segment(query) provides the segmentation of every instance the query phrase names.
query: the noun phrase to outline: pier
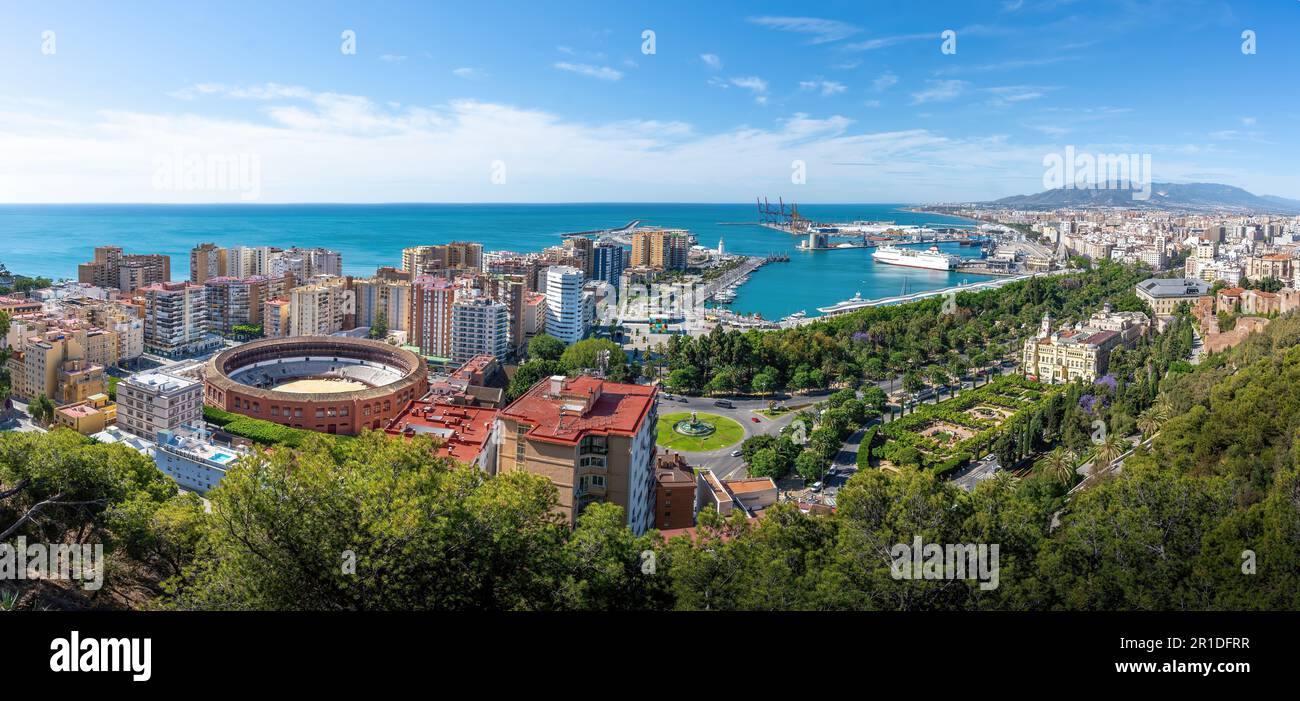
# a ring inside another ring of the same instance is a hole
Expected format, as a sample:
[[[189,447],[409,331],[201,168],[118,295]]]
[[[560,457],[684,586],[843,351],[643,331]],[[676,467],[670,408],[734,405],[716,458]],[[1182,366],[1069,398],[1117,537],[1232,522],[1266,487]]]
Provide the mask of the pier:
[[[780,327],[785,328],[799,326],[866,308],[894,304],[906,303],[937,296],[945,296],[951,293],[974,291],[997,288],[1012,283],[1037,277],[1075,273],[1079,270],[1068,269],[1054,271],[1023,274],[1006,277],[1000,279],[960,285],[908,294],[868,300],[863,300],[857,304],[845,307],[834,312],[823,312],[821,316],[782,321]]]

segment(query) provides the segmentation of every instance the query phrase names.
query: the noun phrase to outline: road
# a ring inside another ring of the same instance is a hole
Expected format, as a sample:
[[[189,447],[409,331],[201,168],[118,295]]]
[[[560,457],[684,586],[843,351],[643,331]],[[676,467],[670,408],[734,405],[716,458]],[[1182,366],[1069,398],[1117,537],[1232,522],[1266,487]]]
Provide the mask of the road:
[[[670,399],[661,396],[659,409],[660,415],[685,411],[716,414],[737,421],[744,429],[746,438],[758,435],[776,435],[800,413],[792,411],[775,418],[770,418],[758,412],[767,408],[770,399],[727,399],[734,406],[730,408],[715,406],[716,398],[674,396]],[[743,440],[733,445],[717,450],[702,452],[682,452],[691,465],[712,469],[717,476],[723,479],[740,476],[745,464],[741,456],[732,457],[731,453],[738,450]],[[789,404],[819,401],[825,398],[825,394],[805,396],[793,396],[777,400]]]

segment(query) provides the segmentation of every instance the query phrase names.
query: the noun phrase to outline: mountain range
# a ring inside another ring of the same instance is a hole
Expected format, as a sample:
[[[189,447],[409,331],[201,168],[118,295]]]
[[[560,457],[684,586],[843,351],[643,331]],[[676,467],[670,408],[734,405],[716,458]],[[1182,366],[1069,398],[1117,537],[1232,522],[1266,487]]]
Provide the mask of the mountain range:
[[[1098,208],[1158,209],[1197,212],[1222,211],[1242,213],[1300,214],[1300,201],[1281,197],[1256,195],[1238,187],[1214,183],[1150,183],[1150,198],[1142,200],[1132,198],[1136,187],[1130,188],[1125,182],[1117,182],[1107,189],[1053,189],[1029,195],[1012,196],[980,204],[1021,209]]]

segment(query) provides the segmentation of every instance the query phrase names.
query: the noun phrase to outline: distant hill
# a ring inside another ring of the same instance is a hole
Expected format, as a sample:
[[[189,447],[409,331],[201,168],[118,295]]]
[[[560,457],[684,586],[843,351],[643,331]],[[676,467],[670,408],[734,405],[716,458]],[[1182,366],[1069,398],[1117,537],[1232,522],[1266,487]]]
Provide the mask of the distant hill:
[[[1151,196],[1146,201],[1133,199],[1133,189],[1118,187],[1111,189],[1054,189],[1030,195],[1013,196],[981,204],[1027,209],[1052,209],[1072,207],[1118,207],[1136,209],[1164,209],[1202,212],[1211,211],[1224,211],[1253,213],[1300,214],[1300,201],[1274,196],[1258,196],[1238,187],[1212,183],[1151,183]]]

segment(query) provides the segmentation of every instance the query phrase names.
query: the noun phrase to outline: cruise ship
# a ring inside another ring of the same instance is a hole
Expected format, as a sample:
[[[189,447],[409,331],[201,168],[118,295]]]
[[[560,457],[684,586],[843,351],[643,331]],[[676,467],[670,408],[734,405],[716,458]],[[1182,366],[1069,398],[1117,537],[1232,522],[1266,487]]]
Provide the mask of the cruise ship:
[[[937,246],[931,246],[927,251],[919,251],[901,248],[890,245],[883,245],[871,254],[874,262],[886,264],[946,271],[956,268],[960,262],[960,258],[942,253]]]

